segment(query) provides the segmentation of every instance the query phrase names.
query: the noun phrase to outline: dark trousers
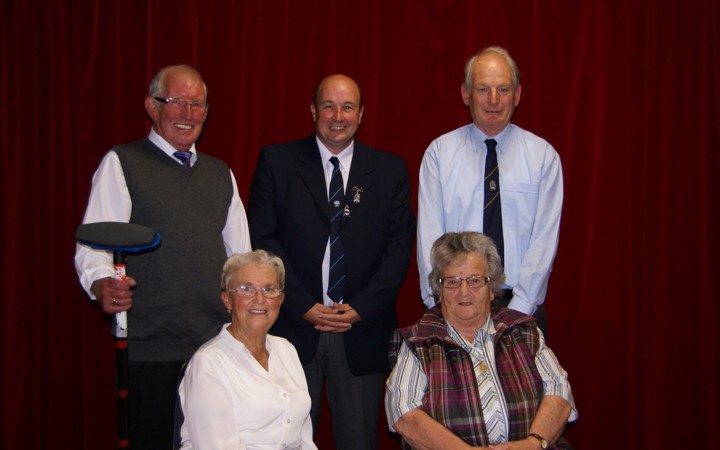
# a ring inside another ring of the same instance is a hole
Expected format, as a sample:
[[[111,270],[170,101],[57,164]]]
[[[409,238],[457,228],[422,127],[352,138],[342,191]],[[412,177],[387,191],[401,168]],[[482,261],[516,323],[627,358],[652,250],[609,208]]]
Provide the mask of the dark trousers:
[[[539,306],[533,315],[538,326],[544,335],[546,342],[548,337],[547,328],[547,321],[545,309],[544,304]],[[499,304],[504,307],[508,307],[509,304],[513,296],[512,289],[504,289],[495,297]]]
[[[174,421],[179,372],[184,362],[131,362],[128,367],[129,407],[129,427],[130,449],[135,450],[172,450],[174,442]]]
[[[327,385],[327,399],[331,411],[333,436],[338,450],[373,450],[377,449],[378,424],[384,391],[384,374],[375,374],[356,376],[351,373],[347,362],[342,334],[328,333],[322,332],[315,357],[304,369],[312,402],[311,415],[314,431],[316,431],[319,423],[322,404],[322,392],[323,384]]]

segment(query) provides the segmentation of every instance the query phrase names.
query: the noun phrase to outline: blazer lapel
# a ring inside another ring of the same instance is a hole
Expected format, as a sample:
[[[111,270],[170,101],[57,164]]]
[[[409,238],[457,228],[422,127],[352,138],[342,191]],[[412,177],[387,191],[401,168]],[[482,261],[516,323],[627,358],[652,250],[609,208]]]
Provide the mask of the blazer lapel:
[[[317,145],[314,134],[308,141],[308,145],[301,149],[298,155],[298,163],[299,176],[303,181],[311,196],[320,210],[324,212],[328,219],[331,220],[333,212],[328,202],[326,182],[324,170]]]
[[[344,214],[340,225],[341,229],[348,221],[352,220],[353,213],[365,207],[364,199],[367,192],[372,189],[374,177],[375,168],[372,163],[368,149],[362,144],[355,140],[355,145],[347,187],[345,194],[345,204],[342,206],[347,206],[346,210],[349,214]]]

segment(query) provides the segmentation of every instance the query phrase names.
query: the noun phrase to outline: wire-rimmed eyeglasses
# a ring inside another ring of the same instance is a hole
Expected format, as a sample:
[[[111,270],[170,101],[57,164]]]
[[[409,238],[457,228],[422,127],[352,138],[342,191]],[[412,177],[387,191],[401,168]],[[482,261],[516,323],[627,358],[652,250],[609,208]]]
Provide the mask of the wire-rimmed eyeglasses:
[[[190,106],[191,111],[194,113],[206,112],[210,104],[206,102],[196,101],[188,102],[180,98],[172,97],[162,98],[164,97],[152,97],[157,101],[165,104],[172,108],[179,110],[183,110]]]
[[[464,278],[458,276],[454,276],[444,277],[439,279],[440,284],[445,288],[450,289],[459,289],[464,280],[469,288],[480,288],[486,286],[487,283],[491,281],[491,278],[489,277],[477,275],[472,275]]]
[[[274,299],[280,296],[283,292],[283,290],[276,287],[271,287],[267,286],[259,289],[249,285],[241,285],[237,287],[229,290],[228,292],[236,294],[241,297],[250,298],[254,297],[259,292],[264,298],[269,299]]]

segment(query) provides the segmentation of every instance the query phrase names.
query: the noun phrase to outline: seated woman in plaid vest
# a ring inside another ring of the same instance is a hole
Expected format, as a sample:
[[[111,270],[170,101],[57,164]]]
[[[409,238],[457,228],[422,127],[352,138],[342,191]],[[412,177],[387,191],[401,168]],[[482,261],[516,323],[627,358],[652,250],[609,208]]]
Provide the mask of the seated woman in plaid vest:
[[[493,304],[494,295],[502,288],[504,280],[500,258],[493,242],[489,237],[477,232],[445,233],[434,243],[431,253],[432,270],[429,280],[438,304],[432,308],[414,325],[395,331],[390,356],[393,369],[387,382],[385,406],[390,429],[401,434],[405,448],[436,449],[490,448],[495,449],[549,449],[572,448],[561,436],[566,423],[578,418],[567,374],[545,342],[532,317]]]

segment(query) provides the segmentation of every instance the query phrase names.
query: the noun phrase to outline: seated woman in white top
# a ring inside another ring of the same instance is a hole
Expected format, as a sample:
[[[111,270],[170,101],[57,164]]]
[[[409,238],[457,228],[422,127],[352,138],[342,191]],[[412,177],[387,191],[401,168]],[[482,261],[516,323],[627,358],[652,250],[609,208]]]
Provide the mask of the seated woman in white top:
[[[311,403],[303,370],[295,348],[284,338],[268,335],[268,331],[277,318],[283,297],[285,271],[281,259],[263,250],[257,250],[246,254],[231,256],[224,265],[221,283],[221,298],[231,317],[231,322],[225,325],[218,335],[202,346],[191,359],[179,388],[180,399],[185,419],[181,429],[182,449],[211,450],[318,449],[312,440],[312,426],[309,414]]]

